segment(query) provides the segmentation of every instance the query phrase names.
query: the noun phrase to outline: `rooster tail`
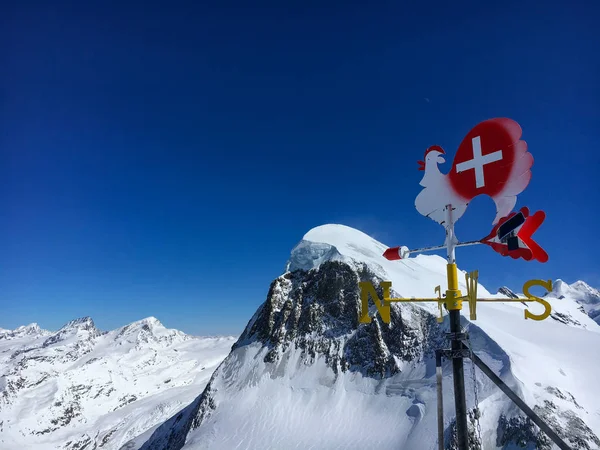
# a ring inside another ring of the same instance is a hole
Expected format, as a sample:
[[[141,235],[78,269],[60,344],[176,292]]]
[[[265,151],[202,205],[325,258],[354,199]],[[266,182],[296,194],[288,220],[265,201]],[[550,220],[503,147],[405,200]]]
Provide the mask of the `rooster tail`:
[[[499,197],[497,196],[493,197],[496,207],[497,213],[492,225],[496,225],[500,219],[508,215],[513,209],[516,204],[517,196],[505,196]]]

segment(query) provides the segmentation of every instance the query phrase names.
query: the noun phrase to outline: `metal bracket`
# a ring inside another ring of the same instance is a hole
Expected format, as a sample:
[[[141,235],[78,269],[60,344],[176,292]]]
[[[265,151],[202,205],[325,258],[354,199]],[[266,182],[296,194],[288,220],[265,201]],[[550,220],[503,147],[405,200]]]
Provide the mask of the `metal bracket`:
[[[457,332],[459,333],[453,332],[448,332],[446,333],[445,334],[446,338],[450,340],[457,340],[461,341],[469,339],[468,338],[468,333],[464,332]]]
[[[467,289],[467,298],[469,306],[470,318],[472,320],[476,320],[477,318],[476,314],[477,300],[478,274],[478,270],[465,274],[465,278]]]
[[[462,348],[464,349],[451,350],[453,349],[447,349],[441,350],[441,355],[447,359],[466,358],[470,358],[471,354],[471,353],[470,349],[466,349]]]
[[[436,285],[434,292],[438,293],[438,301],[439,317],[437,317],[437,321],[438,323],[442,323],[444,319],[443,315],[443,311],[444,301],[442,298],[441,287],[439,284],[437,287]]]

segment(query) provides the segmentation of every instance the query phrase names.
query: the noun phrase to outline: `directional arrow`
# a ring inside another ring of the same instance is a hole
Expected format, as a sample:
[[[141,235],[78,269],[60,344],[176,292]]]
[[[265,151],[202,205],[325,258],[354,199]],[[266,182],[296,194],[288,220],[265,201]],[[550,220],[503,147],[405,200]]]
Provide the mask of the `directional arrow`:
[[[527,217],[525,222],[521,228],[517,233],[518,238],[530,249],[533,255],[533,258],[543,263],[548,261],[548,255],[532,238],[532,234],[538,229],[545,219],[545,213],[542,211],[538,211],[531,216]]]
[[[530,216],[528,207],[524,207],[518,212],[514,212],[503,218],[499,222],[486,237],[480,240],[457,243],[454,247],[461,247],[480,244],[485,244],[489,246],[495,251],[503,256],[509,256],[514,259],[522,258],[528,261],[535,259],[543,263],[548,261],[548,254],[532,238],[533,233],[538,229],[545,219],[544,211],[538,211]],[[412,249],[405,246],[399,246],[387,249],[382,256],[391,261],[405,259],[412,253],[418,253],[445,249],[445,245]]]
[[[499,223],[492,229],[491,233],[479,242],[488,245],[495,251],[504,256],[509,256],[514,259],[522,258],[528,261],[534,259],[543,263],[548,261],[548,255],[532,238],[532,234],[536,231],[543,222],[546,214],[542,211],[538,211],[530,216],[528,207],[524,207],[517,213],[514,212],[504,218],[500,219]]]

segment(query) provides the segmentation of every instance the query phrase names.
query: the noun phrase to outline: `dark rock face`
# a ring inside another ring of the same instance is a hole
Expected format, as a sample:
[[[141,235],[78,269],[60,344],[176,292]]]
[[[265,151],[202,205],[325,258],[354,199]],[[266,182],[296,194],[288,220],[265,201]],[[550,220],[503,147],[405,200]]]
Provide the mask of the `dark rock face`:
[[[550,316],[553,319],[564,324],[569,324],[577,326],[581,326],[581,323],[575,319],[574,320],[570,314],[556,312],[552,312]]]
[[[570,392],[566,391],[563,393],[560,389],[550,386],[549,386],[545,388],[547,392],[562,400],[564,400],[568,401],[572,403],[579,409],[583,409],[577,402],[574,396]]]
[[[481,440],[477,428],[477,413],[474,409],[470,409],[467,411],[468,417],[467,425],[468,431],[469,450],[482,450]],[[444,438],[444,448],[447,450],[459,450],[457,439],[457,431],[456,420],[453,419],[446,431]]]
[[[99,336],[103,333],[95,327],[93,320],[89,317],[84,317],[82,318],[76,319],[69,322],[53,335],[46,339],[42,345],[45,348],[53,345],[80,331],[88,332],[88,340],[91,340]]]
[[[512,444],[524,448],[529,446],[541,450],[551,450],[551,440],[545,435],[540,433],[535,424],[528,418],[524,416],[513,417],[509,419],[505,416],[501,414],[498,424],[496,446],[505,448]]]
[[[574,450],[592,450],[600,447],[600,438],[576,415],[571,411],[559,409],[552,401],[544,400],[544,406],[537,405],[532,409]],[[508,419],[502,414],[498,424],[496,445],[505,448],[512,444],[522,447],[532,446],[540,450],[550,450],[554,447],[551,439],[543,433],[539,429],[530,419],[524,416],[518,416]]]
[[[271,285],[267,299],[253,322],[246,329],[233,349],[258,340],[270,349],[265,358],[265,362],[276,362],[291,344],[302,350],[307,363],[313,362],[317,354],[323,355],[326,362],[335,373],[347,371],[359,371],[371,377],[382,378],[393,376],[400,370],[396,360],[411,361],[418,360],[426,355],[431,356],[442,340],[442,335],[433,316],[417,307],[410,305],[392,305],[390,325],[383,323],[378,316],[371,324],[359,324],[360,300],[359,281],[371,281],[379,290],[378,294],[382,296],[378,280],[365,265],[356,270],[343,262],[331,261],[322,264],[318,270],[290,272],[276,279]]]
[[[519,298],[517,294],[515,294],[512,290],[507,287],[503,286],[498,289],[498,294],[501,294],[506,296],[510,298],[516,299]]]

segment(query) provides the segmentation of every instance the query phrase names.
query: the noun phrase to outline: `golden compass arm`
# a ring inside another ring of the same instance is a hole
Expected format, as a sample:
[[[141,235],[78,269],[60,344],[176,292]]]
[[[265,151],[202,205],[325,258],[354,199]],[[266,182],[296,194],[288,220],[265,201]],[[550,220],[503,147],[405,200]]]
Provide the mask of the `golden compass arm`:
[[[544,311],[540,314],[531,313],[528,308],[524,312],[524,318],[539,321],[546,319],[551,313],[551,307],[550,303],[530,293],[530,289],[534,286],[542,286],[548,291],[552,290],[552,280],[528,280],[522,288],[526,298],[477,298],[478,270],[465,274],[467,290],[467,296],[461,296],[460,291],[456,291],[458,296],[451,298],[453,306],[461,305],[464,300],[468,301],[471,321],[477,319],[476,309],[478,302],[499,302],[503,303],[512,302],[536,302],[544,306]],[[442,298],[440,285],[433,290],[439,295],[434,298],[390,298],[391,282],[387,281],[380,284],[384,299],[380,299],[378,293],[371,282],[359,282],[361,300],[360,323],[370,323],[372,319],[369,315],[369,296],[372,299],[384,323],[390,323],[390,303],[395,302],[413,303],[418,302],[437,302],[440,314],[436,321],[443,322],[443,305],[447,302],[449,297]]]

